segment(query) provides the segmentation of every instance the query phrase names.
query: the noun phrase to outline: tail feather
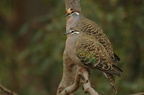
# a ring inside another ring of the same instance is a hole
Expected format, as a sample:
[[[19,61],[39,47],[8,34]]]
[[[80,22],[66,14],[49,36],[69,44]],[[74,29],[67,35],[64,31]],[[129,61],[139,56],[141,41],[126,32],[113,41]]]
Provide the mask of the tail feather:
[[[117,93],[117,89],[115,85],[115,80],[113,75],[108,73],[106,73],[104,72],[105,77],[107,78],[111,85],[115,94]]]
[[[123,72],[120,68],[115,65],[112,65],[112,69],[105,71],[104,72],[111,74],[117,75],[117,76],[121,77],[122,76],[122,72]]]
[[[115,65],[112,65],[114,73],[115,74],[119,76],[120,78],[122,76],[122,72],[123,72],[120,68]]]

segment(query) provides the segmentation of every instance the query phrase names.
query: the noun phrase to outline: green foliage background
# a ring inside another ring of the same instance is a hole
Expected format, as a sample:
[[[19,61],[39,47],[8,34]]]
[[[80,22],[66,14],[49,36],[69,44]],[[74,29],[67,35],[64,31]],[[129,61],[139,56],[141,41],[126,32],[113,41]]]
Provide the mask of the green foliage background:
[[[66,20],[64,16],[65,14],[65,9],[64,0],[0,0],[0,83],[6,87],[14,91],[20,95],[55,95],[58,86],[62,76],[62,56],[65,44],[66,36],[62,35],[65,33],[65,24]],[[116,52],[122,60],[119,65],[124,71],[122,79],[116,78],[116,81],[118,89],[118,95],[128,95],[133,93],[144,92],[144,69],[143,71],[144,63],[144,4],[144,0],[81,0],[82,11],[86,17],[90,19],[95,21],[104,31],[107,35],[111,41]],[[91,80],[92,84],[97,91],[106,95],[114,95],[111,87],[100,71],[96,70],[91,72]],[[85,95],[80,88],[75,95]],[[0,91],[1,95],[2,93],[4,92]]]

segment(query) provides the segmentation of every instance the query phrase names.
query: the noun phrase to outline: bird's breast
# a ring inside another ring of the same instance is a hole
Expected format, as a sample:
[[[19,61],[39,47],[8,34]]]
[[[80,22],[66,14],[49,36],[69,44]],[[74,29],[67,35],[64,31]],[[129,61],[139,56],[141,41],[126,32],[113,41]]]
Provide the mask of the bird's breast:
[[[69,36],[66,41],[66,49],[70,51],[70,50],[74,50],[75,48],[75,39],[74,38]]]
[[[76,53],[76,38],[72,37],[68,37],[66,41],[66,48],[65,49],[69,56],[74,62],[76,64],[81,64],[81,62],[77,56]]]

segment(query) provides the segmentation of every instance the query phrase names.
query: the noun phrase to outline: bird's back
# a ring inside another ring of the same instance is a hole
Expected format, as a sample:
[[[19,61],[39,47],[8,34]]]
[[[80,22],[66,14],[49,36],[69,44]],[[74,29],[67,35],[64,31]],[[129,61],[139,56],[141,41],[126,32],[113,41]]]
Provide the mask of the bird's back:
[[[103,45],[107,52],[111,57],[114,62],[120,61],[120,58],[115,54],[113,49],[111,43],[108,38],[103,32],[101,28],[94,22],[88,19],[83,16],[77,23],[75,27],[77,27],[81,32],[85,33],[90,36],[91,36],[96,39],[99,43]]]

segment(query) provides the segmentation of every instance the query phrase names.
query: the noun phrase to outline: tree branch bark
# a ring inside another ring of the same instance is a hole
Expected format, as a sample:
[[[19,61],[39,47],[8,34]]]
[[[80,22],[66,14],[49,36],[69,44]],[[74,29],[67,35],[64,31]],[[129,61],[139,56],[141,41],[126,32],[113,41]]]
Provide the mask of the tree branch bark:
[[[0,88],[1,90],[9,95],[19,95],[17,94],[14,92],[13,92],[5,87],[1,84],[0,83]]]
[[[76,10],[80,12],[81,12],[80,0],[65,0],[66,11],[68,8],[71,8]]]
[[[91,84],[89,78],[89,71],[88,70],[83,68],[84,67],[79,67],[77,70],[77,71],[74,82],[69,86],[66,87],[57,93],[57,95],[69,95],[73,93],[74,92],[79,88],[81,82],[83,85],[84,91],[85,93],[89,93],[91,95],[99,95],[91,86]]]
[[[144,95],[144,92],[140,92],[142,93],[130,94],[131,95]]]
[[[91,86],[90,80],[89,79],[89,75],[88,71],[84,71],[82,74],[85,79],[85,81],[87,82],[83,83],[84,91],[85,93],[89,93],[91,95],[99,95]]]
[[[75,79],[72,85],[69,86],[64,89],[63,90],[63,91],[58,94],[60,95],[68,95],[74,92],[79,88],[80,82],[80,74],[77,72]]]
[[[67,87],[71,85],[72,85],[75,80],[76,72],[78,66],[74,64],[75,63],[71,60],[66,51],[64,51],[63,58],[63,74],[62,79],[60,83],[57,91],[57,95],[67,95],[62,93],[64,92],[61,92]]]

